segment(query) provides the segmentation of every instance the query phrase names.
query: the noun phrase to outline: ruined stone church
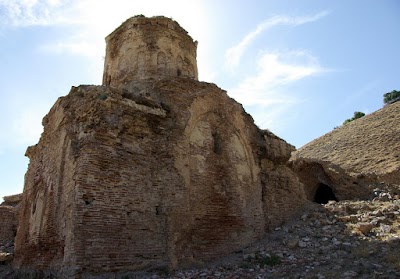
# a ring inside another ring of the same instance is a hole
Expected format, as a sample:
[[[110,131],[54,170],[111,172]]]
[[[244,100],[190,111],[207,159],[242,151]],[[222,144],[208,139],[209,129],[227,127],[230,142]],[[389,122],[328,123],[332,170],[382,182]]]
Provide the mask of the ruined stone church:
[[[394,103],[351,123],[344,125],[309,143],[298,150],[267,130],[259,129],[243,107],[214,84],[199,82],[196,58],[197,44],[178,23],[169,18],[136,16],[129,19],[106,38],[106,53],[102,86],[84,85],[72,88],[68,95],[60,97],[43,120],[44,131],[38,143],[28,148],[26,154],[30,158],[23,194],[5,197],[0,207],[0,244],[15,242],[14,253],[0,253],[0,264],[10,261],[21,276],[39,274],[51,278],[119,278],[130,272],[186,267],[200,265],[239,250],[263,238],[267,232],[304,211],[309,202],[326,203],[331,200],[370,199],[379,187],[398,186],[400,178],[400,102]]]
[[[241,105],[229,97],[225,91],[212,84],[198,81],[196,57],[197,44],[176,21],[164,17],[131,17],[106,38],[106,53],[102,86],[86,85],[73,87],[67,96],[59,98],[43,121],[44,131],[38,144],[27,149],[30,162],[26,176],[15,246],[14,266],[18,268],[48,270],[68,278],[78,278],[83,274],[92,274],[140,270],[159,266],[180,267],[208,261],[237,250],[259,239],[270,229],[280,224],[298,212],[306,201],[306,194],[298,178],[286,164],[294,147],[266,130],[260,130]]]

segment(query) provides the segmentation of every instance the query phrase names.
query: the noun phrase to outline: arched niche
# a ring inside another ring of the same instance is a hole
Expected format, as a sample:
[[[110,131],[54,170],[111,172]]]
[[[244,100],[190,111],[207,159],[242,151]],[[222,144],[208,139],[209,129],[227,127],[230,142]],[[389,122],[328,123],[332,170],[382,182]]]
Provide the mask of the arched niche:
[[[254,201],[254,196],[257,192],[252,190],[257,179],[253,177],[253,161],[241,134],[231,123],[227,123],[225,118],[219,112],[206,112],[193,121],[185,132],[188,140],[187,169],[188,177],[187,181],[190,195],[188,200],[190,205],[191,219],[191,228],[188,232],[193,257],[199,259],[207,256],[210,252],[223,254],[226,250],[234,250],[243,242],[249,242],[256,233],[252,221],[248,222],[249,217],[256,212]]]
[[[157,66],[158,74],[162,75],[166,75],[167,67],[167,58],[164,52],[160,51],[157,55]]]
[[[183,68],[183,60],[181,56],[178,56],[176,60],[176,66],[177,72],[177,76],[181,76],[183,73],[182,74]]]
[[[146,56],[144,52],[143,51],[139,51],[137,55],[137,61],[138,75],[140,76],[144,76],[146,72]]]

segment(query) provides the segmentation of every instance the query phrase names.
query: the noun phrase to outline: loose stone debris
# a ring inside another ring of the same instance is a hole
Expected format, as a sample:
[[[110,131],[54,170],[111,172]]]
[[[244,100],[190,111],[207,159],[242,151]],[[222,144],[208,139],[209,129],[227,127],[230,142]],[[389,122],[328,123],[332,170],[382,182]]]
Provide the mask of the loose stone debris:
[[[262,240],[221,260],[212,263],[206,266],[193,269],[171,271],[165,268],[144,273],[131,273],[121,277],[111,275],[103,278],[149,278],[153,279],[166,278],[228,278],[232,279],[247,278],[314,278],[318,279],[331,278],[382,278],[393,279],[400,278],[400,199],[398,194],[400,189],[400,185],[392,192],[380,190],[375,192],[376,197],[371,200],[330,202],[324,205],[314,203],[309,205],[306,212],[293,221],[275,229]],[[9,265],[0,265],[0,278],[18,278]],[[0,247],[0,260],[3,254],[12,257],[13,249],[13,243],[3,243]]]

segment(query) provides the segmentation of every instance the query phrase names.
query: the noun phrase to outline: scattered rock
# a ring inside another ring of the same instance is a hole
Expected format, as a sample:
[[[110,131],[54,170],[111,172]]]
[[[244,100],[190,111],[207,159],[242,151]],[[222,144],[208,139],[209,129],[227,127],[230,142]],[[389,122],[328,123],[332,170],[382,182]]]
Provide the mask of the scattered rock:
[[[371,232],[371,231],[374,227],[375,226],[371,223],[360,223],[357,225],[357,229],[362,233],[365,235]]]
[[[347,272],[343,273],[343,278],[353,278],[357,276],[359,274],[355,271],[349,270],[351,271],[345,271]]]
[[[298,245],[300,248],[304,248],[307,247],[307,243],[303,241],[298,241]]]
[[[400,214],[389,214],[398,210],[395,206],[391,206],[392,201],[366,200],[368,201],[342,201],[314,207],[295,222],[286,225],[280,230],[274,230],[261,241],[243,250],[244,256],[237,255],[237,261],[228,256],[227,261],[222,260],[203,270],[181,271],[180,275],[173,273],[169,278],[201,278],[200,273],[208,274],[202,278],[321,278],[398,278],[400,262],[398,255],[398,250],[400,246]],[[377,226],[372,221],[376,217],[388,216],[385,225],[380,219]],[[315,227],[316,223],[325,224],[321,227]],[[353,229],[358,230],[356,234],[350,233]],[[383,209],[388,208],[387,212]]]
[[[288,240],[287,243],[287,247],[291,249],[295,248],[298,244],[299,243],[299,239],[295,238],[292,238]]]
[[[13,257],[14,256],[10,253],[6,253],[0,252],[0,262],[7,262],[12,261]]]

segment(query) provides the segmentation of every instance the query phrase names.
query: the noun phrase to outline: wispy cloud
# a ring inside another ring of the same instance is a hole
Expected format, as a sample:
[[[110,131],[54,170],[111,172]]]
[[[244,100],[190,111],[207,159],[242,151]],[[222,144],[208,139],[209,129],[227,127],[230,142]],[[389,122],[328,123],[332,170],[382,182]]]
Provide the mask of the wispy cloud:
[[[65,10],[71,1],[49,0],[0,0],[0,7],[3,12],[0,22],[3,25],[23,26],[44,25],[65,23],[65,18],[60,11],[68,12]]]
[[[268,128],[277,131],[285,125],[285,121],[290,121],[290,116],[286,113],[295,106],[304,101],[302,96],[299,95],[291,89],[295,83],[303,79],[329,71],[331,71],[321,66],[318,59],[307,50],[262,50],[256,59],[255,73],[242,79],[232,88],[228,91],[231,96],[244,105],[253,116],[257,125],[263,128]],[[258,24],[255,29],[242,38],[238,44],[228,49],[225,53],[225,62],[228,70],[233,71],[239,66],[243,55],[252,42],[263,32],[276,26],[280,25],[292,27],[314,22],[326,16],[330,12],[325,11],[309,16],[301,16],[293,17],[281,15],[272,17]]]
[[[30,27],[35,26],[52,27],[51,37],[43,37],[38,45],[34,46],[37,51],[52,54],[81,56],[85,61],[87,75],[94,80],[100,80],[104,63],[101,58],[105,55],[105,37],[128,18],[137,14],[143,14],[147,16],[163,15],[174,18],[187,30],[192,37],[207,46],[207,37],[208,33],[207,22],[203,20],[206,16],[204,4],[201,0],[186,1],[176,0],[167,1],[149,0],[145,1],[139,0],[117,0],[109,1],[87,0],[0,0],[0,35],[3,30]],[[13,109],[13,116],[7,115],[12,121],[0,120],[1,127],[6,127],[7,133],[0,134],[0,148],[12,148],[36,143],[42,131],[41,120],[51,107],[51,103],[43,107],[38,100],[33,100],[27,107],[32,108],[22,111],[18,108],[23,107],[21,103],[11,105]],[[199,65],[200,76],[204,79],[212,79],[216,75],[210,68],[206,60]],[[209,57],[200,50],[198,54],[204,57]]]
[[[260,56],[257,63],[257,71],[255,75],[245,78],[234,88],[230,90],[230,95],[245,105],[249,105],[270,106],[268,105],[296,102],[294,98],[289,99],[282,95],[280,91],[287,85],[304,78],[328,71],[320,66],[318,59],[304,51],[274,52],[268,52],[264,51]]]
[[[69,54],[82,56],[93,60],[99,69],[96,74],[102,69],[103,63],[100,58],[104,55],[104,38],[126,19],[136,14],[143,14],[147,16],[163,15],[172,17],[184,27],[194,39],[200,41],[203,47],[198,52],[199,57],[209,57],[207,52],[209,29],[207,25],[205,7],[204,3],[199,0],[188,1],[174,0],[167,1],[149,0],[145,1],[139,0],[118,0],[108,1],[86,0],[0,0],[0,29],[10,26],[18,27],[35,26],[62,26],[66,28],[62,36],[51,38],[38,47],[40,51],[55,54]],[[199,71],[202,79],[211,79],[215,78],[215,73],[211,68],[209,62],[204,59],[199,65]]]
[[[282,15],[272,17],[262,22],[252,31],[242,38],[242,40],[236,45],[232,47],[227,50],[225,56],[226,60],[226,64],[230,70],[234,70],[239,64],[242,56],[248,46],[256,39],[258,35],[267,30],[275,26],[280,25],[296,26],[301,25],[307,23],[316,21],[330,13],[326,11],[324,11],[311,16],[295,17],[284,16]]]
[[[294,83],[300,80],[330,71],[321,66],[318,59],[305,51],[295,51],[273,52],[263,51],[258,58],[256,73],[241,80],[235,87],[228,90],[229,95],[244,105],[253,116],[257,125],[263,128],[267,128],[277,132],[285,125],[285,121],[290,121],[290,116],[286,113],[294,106],[304,102],[303,97],[296,94],[291,88]]]
[[[199,35],[201,37],[207,34],[207,28],[203,28],[205,23],[201,20],[205,13],[202,1],[196,0],[189,2],[177,0],[165,1],[149,0],[145,1],[137,0],[120,0],[108,1],[86,0],[0,0],[0,24],[4,26],[24,27],[25,26],[52,26],[59,25],[70,26],[74,28],[68,35],[64,34],[62,42],[54,42],[46,47],[49,51],[53,45],[54,48],[60,48],[66,51],[70,50],[74,53],[78,52],[75,47],[79,46],[78,42],[84,39],[89,42],[93,48],[99,48],[97,39],[104,42],[104,38],[126,19],[136,14],[145,14],[146,16],[163,15],[172,17],[178,20],[191,34],[195,33],[195,40]],[[87,49],[87,44],[80,46]],[[176,8],[181,6],[181,10]],[[82,51],[82,53],[87,53],[87,51]]]

